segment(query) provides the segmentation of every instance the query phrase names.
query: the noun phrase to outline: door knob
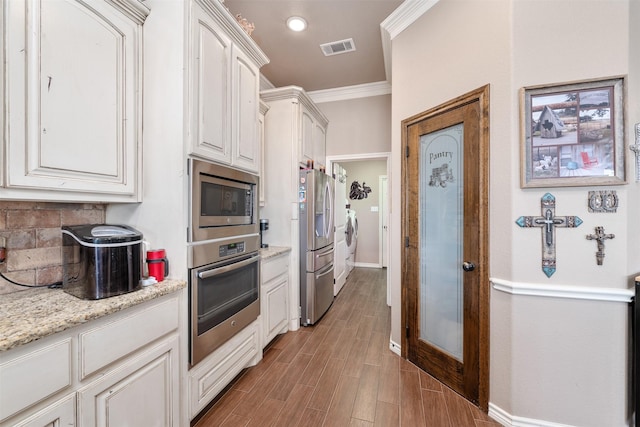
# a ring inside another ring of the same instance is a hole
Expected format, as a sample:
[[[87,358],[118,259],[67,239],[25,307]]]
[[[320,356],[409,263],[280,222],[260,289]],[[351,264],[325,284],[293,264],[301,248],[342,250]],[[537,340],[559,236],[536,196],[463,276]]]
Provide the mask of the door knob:
[[[475,264],[472,262],[465,261],[462,263],[462,267],[464,271],[469,272],[474,270],[475,268]]]

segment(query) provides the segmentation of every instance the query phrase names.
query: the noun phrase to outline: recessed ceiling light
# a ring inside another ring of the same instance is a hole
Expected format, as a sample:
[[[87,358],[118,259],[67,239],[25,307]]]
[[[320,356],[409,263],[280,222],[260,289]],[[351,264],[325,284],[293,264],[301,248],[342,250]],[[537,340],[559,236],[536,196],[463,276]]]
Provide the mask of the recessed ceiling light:
[[[301,17],[296,16],[292,16],[287,19],[286,24],[287,22],[287,27],[293,31],[299,32],[305,30],[307,27],[307,23],[305,19]]]

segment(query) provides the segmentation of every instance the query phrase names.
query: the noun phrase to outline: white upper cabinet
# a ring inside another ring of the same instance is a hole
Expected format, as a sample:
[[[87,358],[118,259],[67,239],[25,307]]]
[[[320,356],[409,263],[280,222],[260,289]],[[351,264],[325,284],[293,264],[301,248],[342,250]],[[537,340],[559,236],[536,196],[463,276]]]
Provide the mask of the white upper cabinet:
[[[191,59],[190,90],[190,133],[189,154],[236,167],[258,174],[260,170],[259,111],[259,68],[267,63],[268,59],[224,8],[218,0],[199,0],[192,2],[191,15],[191,34],[190,49]]]
[[[5,32],[6,73],[4,77],[6,92],[5,152],[2,197],[30,199],[76,201],[113,201],[140,202],[141,165],[142,26],[150,10],[137,0],[62,0],[56,1],[6,0],[3,21]]]
[[[265,157],[264,153],[265,133],[265,115],[267,114],[269,107],[266,103],[260,100],[260,108],[258,118],[258,135],[260,151],[260,169],[259,192],[259,205],[264,208],[266,199],[265,196],[265,188],[264,184],[265,180],[264,169],[265,171]]]
[[[231,118],[229,110],[231,98],[230,85],[231,78],[230,74],[231,40],[213,18],[203,8],[195,6],[192,10],[192,47],[190,56],[192,63],[191,130],[191,153],[227,164],[231,164],[231,141],[229,133]]]
[[[317,121],[314,124],[313,146],[314,148],[314,157],[316,165],[315,164],[316,168],[326,168],[326,126],[321,123]]]
[[[300,152],[299,163],[303,165],[309,165],[314,159],[314,146],[313,142],[314,124],[314,119],[309,110],[303,104],[300,108]]]
[[[328,124],[328,120],[308,95],[301,87],[291,86],[261,91],[261,99],[269,105],[273,112],[266,118],[267,126],[271,131],[267,133],[266,140],[267,150],[270,144],[294,144],[298,165],[302,167],[308,167],[312,164],[315,169],[319,169],[325,166],[326,160],[326,131]]]
[[[233,98],[237,103],[232,115],[233,130],[232,139],[233,154],[232,159],[232,165],[254,172],[259,173],[260,169],[259,106],[259,70],[240,49],[234,46],[233,53]]]

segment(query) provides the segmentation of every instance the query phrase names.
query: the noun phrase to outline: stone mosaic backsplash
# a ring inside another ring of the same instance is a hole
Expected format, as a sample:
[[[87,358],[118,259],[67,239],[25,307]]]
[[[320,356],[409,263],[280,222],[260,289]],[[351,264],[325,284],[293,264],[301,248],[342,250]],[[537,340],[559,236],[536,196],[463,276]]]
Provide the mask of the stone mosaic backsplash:
[[[104,223],[106,205],[94,204],[0,201],[0,236],[6,239],[7,254],[6,261],[0,265],[0,272],[16,282],[32,285],[48,284],[62,280],[62,241],[61,226]],[[28,289],[24,287],[13,285],[0,277],[0,295]]]

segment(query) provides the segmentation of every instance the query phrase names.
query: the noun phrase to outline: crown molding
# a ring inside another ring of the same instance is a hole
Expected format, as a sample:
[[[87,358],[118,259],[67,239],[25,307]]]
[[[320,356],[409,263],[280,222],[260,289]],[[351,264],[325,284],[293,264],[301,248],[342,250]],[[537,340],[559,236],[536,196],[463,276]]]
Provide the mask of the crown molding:
[[[259,86],[261,91],[265,90],[274,89],[275,87],[271,81],[266,78],[261,72],[260,74],[260,82]]]
[[[109,0],[110,3],[133,20],[139,25],[143,25],[145,21],[150,12],[149,8],[138,0]]]
[[[387,81],[391,82],[392,75],[391,66],[392,62],[391,51],[391,41],[432,7],[440,0],[406,0],[380,24],[383,54],[385,70]]]
[[[308,94],[315,103],[321,103],[347,100],[351,99],[364,98],[373,96],[386,95],[391,94],[391,84],[386,81],[371,83],[321,90],[307,92]]]
[[[392,50],[391,40],[389,32],[383,27],[383,24],[380,25],[382,47],[383,53],[383,58],[385,71],[385,75],[387,82],[391,82],[392,76],[392,58],[391,54]]]
[[[380,24],[385,69],[386,81],[306,92],[308,96],[316,103],[332,102],[391,94],[391,41],[405,29],[436,4],[440,0],[406,0]],[[273,85],[261,74],[261,91],[274,89]]]
[[[303,104],[314,116],[318,123],[326,127],[329,123],[327,118],[317,106],[313,100],[305,90],[301,87],[293,85],[262,91],[261,90],[260,95],[261,100],[268,104],[274,101],[289,100],[295,103]]]
[[[218,0],[196,0],[205,10],[221,26],[236,45],[240,46],[245,54],[255,62],[259,68],[269,63],[269,59],[256,43],[244,30],[240,25],[237,20],[223,3]]]
[[[435,5],[440,0],[406,0],[390,15],[381,23],[381,28],[385,30],[389,35],[390,39],[392,40]]]

